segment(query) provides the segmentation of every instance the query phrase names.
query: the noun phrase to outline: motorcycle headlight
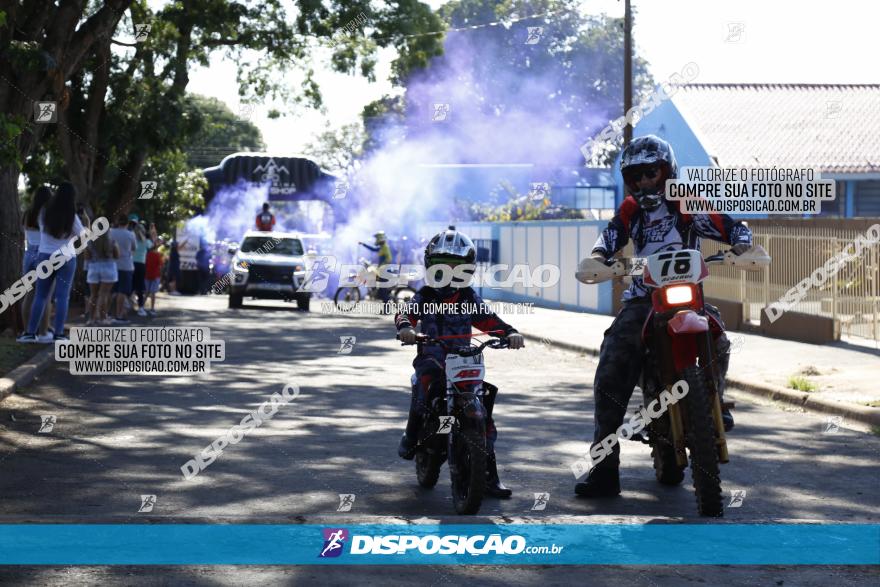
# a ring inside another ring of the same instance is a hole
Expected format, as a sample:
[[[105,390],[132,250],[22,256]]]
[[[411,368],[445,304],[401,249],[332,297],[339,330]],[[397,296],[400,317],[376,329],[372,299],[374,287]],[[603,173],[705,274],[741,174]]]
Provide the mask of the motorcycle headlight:
[[[668,305],[679,305],[688,304],[692,302],[694,298],[693,288],[689,285],[678,285],[665,288],[664,291],[665,298]]]
[[[249,265],[247,261],[244,261],[240,260],[235,262],[235,269],[241,271],[245,271],[245,272],[249,270]]]

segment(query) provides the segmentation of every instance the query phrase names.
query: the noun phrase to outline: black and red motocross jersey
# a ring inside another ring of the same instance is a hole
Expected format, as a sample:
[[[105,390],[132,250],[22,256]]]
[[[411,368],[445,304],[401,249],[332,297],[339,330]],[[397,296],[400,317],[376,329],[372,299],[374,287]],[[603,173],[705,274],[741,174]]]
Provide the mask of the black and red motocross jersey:
[[[684,249],[700,249],[700,237],[724,242],[732,246],[741,243],[752,245],[752,233],[744,223],[734,220],[728,215],[712,213],[692,215],[681,213],[678,202],[664,201],[657,209],[650,211],[643,210],[632,196],[627,196],[606,228],[602,231],[593,248],[592,253],[600,252],[608,259],[633,239],[635,257],[645,257],[660,252]],[[634,275],[631,286],[623,293],[623,301],[649,295],[649,290],[643,285],[641,277]]]

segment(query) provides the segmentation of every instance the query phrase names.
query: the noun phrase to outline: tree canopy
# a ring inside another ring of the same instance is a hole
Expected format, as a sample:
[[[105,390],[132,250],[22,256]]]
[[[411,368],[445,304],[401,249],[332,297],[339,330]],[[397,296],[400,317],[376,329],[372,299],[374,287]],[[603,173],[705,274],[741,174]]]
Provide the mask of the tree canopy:
[[[0,209],[0,229],[8,238],[0,239],[0,290],[5,290],[18,276],[21,251],[20,202],[16,185],[21,171],[70,180],[77,186],[80,199],[111,215],[127,211],[135,204],[143,174],[160,169],[181,169],[178,153],[201,129],[186,92],[191,68],[209,65],[212,55],[221,55],[238,63],[238,78],[217,83],[237,83],[244,101],[276,99],[313,106],[321,105],[321,91],[314,79],[315,53],[330,48],[329,66],[337,71],[374,77],[378,49],[395,47],[394,80],[403,79],[411,69],[423,66],[442,51],[440,36],[419,34],[443,29],[442,20],[418,0],[400,0],[379,4],[366,1],[306,0],[293,4],[285,0],[172,0],[159,5],[142,0],[0,0]],[[43,124],[33,119],[36,101],[55,102],[57,122]],[[302,83],[290,88],[278,72],[300,71]],[[196,185],[185,179],[183,185]]]
[[[489,0],[458,0],[445,4],[439,11],[449,28],[443,55],[433,58],[426,68],[412,71],[405,81],[406,94],[402,97],[388,97],[370,104],[364,111],[368,150],[388,141],[434,134],[455,135],[457,126],[465,131],[460,139],[468,161],[541,157],[540,150],[557,165],[583,165],[579,147],[623,111],[623,19],[588,15],[577,0],[539,0],[524,2]],[[636,103],[654,86],[644,59],[634,57],[634,99]],[[434,124],[430,110],[443,97],[449,100],[454,123],[446,126]],[[511,143],[524,143],[526,136],[531,143],[544,136],[549,144],[518,151],[509,148]],[[473,153],[467,152],[468,142],[480,138]],[[487,134],[496,142],[480,137]]]

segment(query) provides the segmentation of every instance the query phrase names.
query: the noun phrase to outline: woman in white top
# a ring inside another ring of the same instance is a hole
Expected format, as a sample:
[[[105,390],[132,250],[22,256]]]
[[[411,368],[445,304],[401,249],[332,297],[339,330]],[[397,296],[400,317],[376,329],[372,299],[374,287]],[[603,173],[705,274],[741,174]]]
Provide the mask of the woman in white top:
[[[51,254],[67,245],[71,239],[83,232],[83,226],[76,214],[75,204],[76,192],[72,184],[66,182],[61,184],[55,194],[45,206],[39,217],[41,236],[37,265],[50,258]],[[64,327],[68,309],[69,297],[76,268],[76,257],[72,256],[65,264],[44,279],[38,277],[36,285],[36,293],[26,331],[18,340],[22,342],[37,342],[35,332],[48,302],[52,284],[56,283],[54,299],[56,308],[54,323],[54,340],[65,340]]]
[[[39,215],[53,194],[48,186],[40,186],[35,190],[31,204],[25,212],[22,223],[26,237],[26,249],[23,256],[22,276],[36,268],[41,235],[39,224]],[[35,293],[32,289],[24,297],[21,308],[23,323],[27,326],[33,302]],[[38,336],[45,339],[47,336],[49,312],[45,311],[40,323]],[[46,342],[51,341],[50,337]]]

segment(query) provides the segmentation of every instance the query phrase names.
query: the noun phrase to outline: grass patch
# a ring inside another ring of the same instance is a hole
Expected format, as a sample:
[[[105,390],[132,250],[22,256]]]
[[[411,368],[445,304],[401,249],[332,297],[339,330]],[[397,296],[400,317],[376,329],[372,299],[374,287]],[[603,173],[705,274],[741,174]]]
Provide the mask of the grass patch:
[[[799,391],[810,392],[818,391],[818,386],[804,377],[800,376],[791,376],[788,381],[788,387]]]
[[[865,405],[869,407],[880,407],[880,400],[873,400],[875,401],[866,402]]]
[[[879,437],[880,437],[880,426],[879,426],[876,425],[871,428],[871,433]]]
[[[0,377],[6,374],[32,357],[44,348],[44,345],[32,344],[23,344],[17,343],[13,337],[0,336]]]

